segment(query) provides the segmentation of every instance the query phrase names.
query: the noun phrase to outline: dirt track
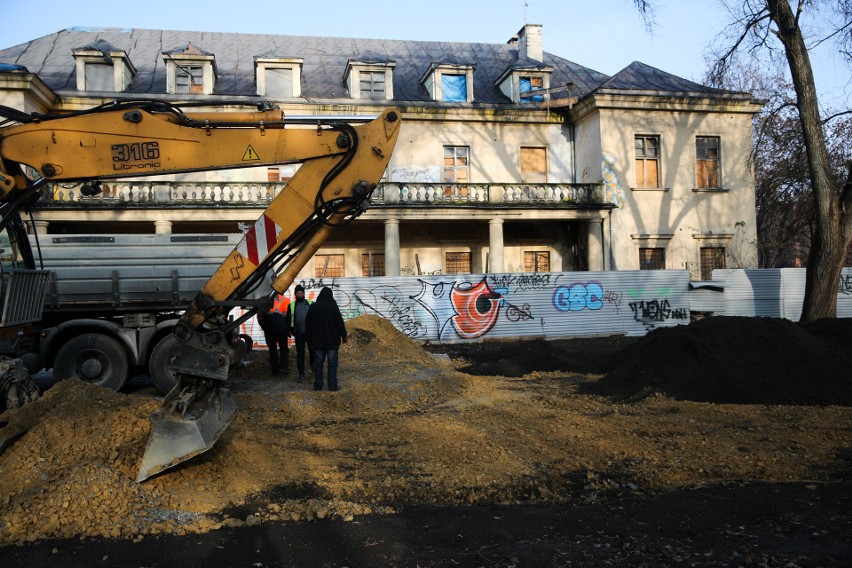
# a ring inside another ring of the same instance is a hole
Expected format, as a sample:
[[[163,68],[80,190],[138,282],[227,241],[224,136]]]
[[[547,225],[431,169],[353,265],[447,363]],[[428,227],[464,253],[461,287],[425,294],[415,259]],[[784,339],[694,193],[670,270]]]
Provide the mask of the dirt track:
[[[342,349],[341,391],[313,393],[309,385],[271,380],[263,353],[231,383],[239,406],[237,418],[212,451],[139,486],[134,481],[148,432],[147,416],[160,401],[148,388],[129,395],[105,392],[80,383],[57,383],[40,403],[7,416],[13,424],[31,412],[41,421],[0,458],[0,546],[60,538],[105,537],[141,542],[155,535],[201,533],[231,527],[255,527],[272,523],[392,517],[417,506],[597,506],[625,499],[655,498],[685,490],[757,483],[802,483],[816,488],[851,477],[852,409],[826,399],[849,405],[850,324],[840,320],[811,333],[791,323],[720,318],[674,332],[661,330],[641,339],[605,339],[428,347],[452,355],[456,363],[435,356],[375,317],[349,321],[351,342]],[[711,399],[713,391],[726,396],[725,405]],[[487,366],[500,359],[504,375]],[[751,373],[733,375],[735,367]],[[795,341],[796,350],[782,348]]]

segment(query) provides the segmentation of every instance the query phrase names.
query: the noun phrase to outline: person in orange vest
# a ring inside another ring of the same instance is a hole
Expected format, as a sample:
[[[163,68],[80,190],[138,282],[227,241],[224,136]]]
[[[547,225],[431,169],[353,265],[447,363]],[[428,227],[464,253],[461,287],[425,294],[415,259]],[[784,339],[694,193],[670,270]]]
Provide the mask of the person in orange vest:
[[[270,364],[273,376],[277,376],[289,374],[289,349],[288,344],[290,332],[289,320],[273,305],[272,311],[265,313],[258,313],[257,318],[264,335],[269,354]]]

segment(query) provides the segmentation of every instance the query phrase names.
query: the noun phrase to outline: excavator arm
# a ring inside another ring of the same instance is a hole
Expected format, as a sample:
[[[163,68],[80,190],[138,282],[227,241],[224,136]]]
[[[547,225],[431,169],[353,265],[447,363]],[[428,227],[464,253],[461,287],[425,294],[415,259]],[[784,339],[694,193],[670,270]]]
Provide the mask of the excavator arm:
[[[224,385],[231,367],[240,361],[250,347],[236,332],[240,324],[254,315],[259,308],[247,299],[263,282],[269,270],[277,270],[269,295],[283,293],[336,226],[347,224],[367,209],[371,195],[387,166],[399,132],[399,112],[391,108],[364,125],[326,118],[287,120],[279,110],[261,108],[254,112],[185,113],[180,107],[160,102],[118,102],[65,116],[55,117],[27,115],[0,107],[0,115],[21,124],[0,129],[0,207],[4,224],[38,199],[49,182],[81,182],[93,192],[101,180],[294,163],[302,165],[204,286],[176,326],[168,365],[178,382],[151,418],[152,430],[137,481],[141,481],[212,447],[229,422],[236,407]],[[235,306],[250,308],[235,322],[227,316]]]

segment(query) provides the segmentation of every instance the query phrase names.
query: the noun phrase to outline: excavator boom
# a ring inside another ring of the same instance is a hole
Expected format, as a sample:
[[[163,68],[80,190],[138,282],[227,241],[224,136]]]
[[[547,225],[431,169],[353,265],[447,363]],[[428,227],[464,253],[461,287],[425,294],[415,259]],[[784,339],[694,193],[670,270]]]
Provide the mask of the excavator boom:
[[[121,102],[61,117],[35,117],[26,121],[18,111],[12,113],[21,124],[0,129],[0,205],[5,223],[20,208],[34,203],[49,182],[82,182],[95,190],[100,180],[293,163],[302,165],[206,283],[175,328],[168,366],[178,382],[151,417],[151,434],[137,480],[143,480],[211,448],[227,426],[236,408],[225,384],[230,368],[244,357],[251,345],[237,333],[240,324],[264,307],[247,299],[263,284],[270,269],[277,272],[267,296],[285,292],[299,272],[335,228],[348,223],[366,210],[372,193],[388,165],[399,132],[400,116],[394,108],[361,125],[326,117],[287,121],[280,111],[261,107],[257,112],[191,114],[171,104],[152,102]],[[235,306],[248,309],[235,321],[228,316]],[[34,177],[23,165],[39,173]]]

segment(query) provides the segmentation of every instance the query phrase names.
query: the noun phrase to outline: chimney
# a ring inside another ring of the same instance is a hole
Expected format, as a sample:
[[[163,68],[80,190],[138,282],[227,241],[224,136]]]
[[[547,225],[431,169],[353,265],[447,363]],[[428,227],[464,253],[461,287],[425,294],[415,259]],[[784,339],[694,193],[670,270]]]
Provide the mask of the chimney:
[[[542,26],[538,24],[527,24],[517,33],[518,41],[519,59],[526,58],[541,62],[543,59],[542,36],[541,31]]]

